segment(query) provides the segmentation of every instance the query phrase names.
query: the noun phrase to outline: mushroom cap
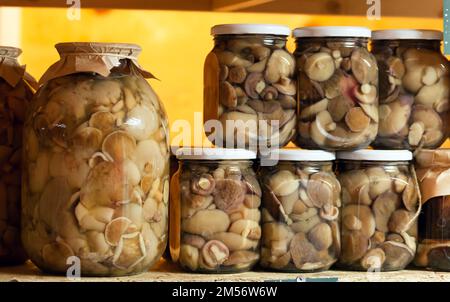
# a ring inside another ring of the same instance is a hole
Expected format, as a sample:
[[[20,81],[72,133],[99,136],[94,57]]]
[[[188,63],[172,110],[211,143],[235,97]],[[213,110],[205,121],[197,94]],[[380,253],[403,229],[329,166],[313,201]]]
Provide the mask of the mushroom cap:
[[[293,76],[295,69],[295,60],[293,56],[285,50],[281,49],[276,49],[269,58],[266,68],[265,72],[264,77],[266,81],[272,84],[278,82],[282,78],[288,78]]]
[[[281,170],[273,174],[269,179],[269,186],[275,195],[280,196],[286,196],[292,193],[298,189],[299,185],[299,181],[296,177],[291,171],[287,170]]]
[[[344,220],[347,215],[351,215],[357,217],[361,222],[361,228],[360,230],[361,234],[367,238],[370,238],[375,232],[376,222],[375,224],[375,219],[371,210],[368,206],[360,205],[356,205],[350,204],[352,205],[347,205],[343,207],[342,213],[342,217]]]
[[[105,138],[103,142],[102,149],[103,153],[107,156],[112,160],[118,162],[122,162],[126,159],[131,159],[134,157],[136,150],[136,142],[134,138],[128,133],[124,131],[119,130],[111,133]]]
[[[386,259],[386,257],[383,249],[379,248],[375,248],[368,251],[361,260],[361,266],[365,269],[381,269]]]
[[[320,223],[315,226],[309,231],[307,236],[309,241],[311,242],[318,251],[326,250],[332,246],[333,242],[332,231],[330,226],[326,223]]]
[[[353,231],[351,232],[343,232],[341,239],[342,245],[341,251],[341,255],[339,261],[344,264],[351,264],[357,261],[363,257],[367,251],[369,247],[369,239],[359,231]]]
[[[414,258],[414,254],[405,244],[391,241],[387,241],[380,246],[384,250],[386,257],[384,264],[384,270],[400,270],[405,268]]]
[[[382,232],[389,232],[388,223],[390,218],[393,212],[399,208],[400,204],[400,195],[388,191],[378,196],[374,202],[372,208],[375,217],[376,225],[376,229]]]
[[[312,174],[307,183],[307,194],[311,201],[316,207],[320,208],[328,204],[331,205],[336,203],[334,199],[339,198],[340,192],[337,183],[336,185],[337,181],[334,176],[327,172],[319,172]]]
[[[202,258],[205,264],[210,268],[216,268],[222,264],[228,259],[229,255],[229,249],[225,244],[220,241],[216,240],[209,240],[203,247],[201,251]]]
[[[290,245],[290,252],[293,261],[296,267],[300,269],[305,263],[315,262],[317,255],[317,251],[313,245],[308,240],[304,233],[297,233],[292,239]]]
[[[388,225],[390,231],[396,233],[400,233],[408,230],[411,225],[412,225],[413,221],[414,213],[401,209],[399,209],[392,213],[392,214],[389,220]]]
[[[407,124],[411,114],[411,107],[413,100],[410,96],[403,95],[402,98],[385,105],[380,105],[379,110],[379,128],[378,132],[381,137],[391,136],[399,133]]]
[[[351,58],[351,63],[353,76],[357,79],[359,83],[363,84],[372,83],[377,83],[378,79],[378,69],[375,57],[364,48],[356,48],[352,53]]]
[[[325,52],[319,52],[309,56],[305,61],[304,70],[309,79],[315,81],[322,82],[326,81],[331,78],[335,71],[335,64],[333,59],[331,55]]]
[[[213,194],[214,198],[214,202],[218,208],[228,213],[230,213],[238,209],[243,203],[245,198],[246,192],[246,186],[242,182],[230,179],[221,179],[216,181],[215,189]]]

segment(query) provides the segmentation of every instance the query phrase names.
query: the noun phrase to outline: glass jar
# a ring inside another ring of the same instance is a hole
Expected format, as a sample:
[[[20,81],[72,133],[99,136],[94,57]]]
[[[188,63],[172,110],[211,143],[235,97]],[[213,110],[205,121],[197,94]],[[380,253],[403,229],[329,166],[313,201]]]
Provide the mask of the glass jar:
[[[206,59],[204,71],[204,115],[205,129],[209,140],[219,147],[226,147],[249,148],[253,150],[257,148],[285,146],[295,134],[296,116],[295,112],[296,104],[295,60],[286,48],[287,38],[290,34],[290,29],[284,26],[256,24],[229,24],[214,26],[211,31],[215,41],[215,46]]]
[[[79,261],[81,275],[112,276],[135,274],[148,270],[161,257],[166,245],[168,224],[169,164],[168,129],[166,113],[161,102],[145,79],[150,74],[139,67],[136,60],[141,49],[138,45],[95,43],[65,43],[55,45],[62,58],[43,75],[42,85],[35,96],[24,125],[24,143],[22,233],[23,243],[32,261],[42,270],[64,274],[71,263]]]
[[[378,127],[378,70],[375,58],[367,49],[367,44],[371,34],[370,29],[355,27],[307,27],[294,30],[297,48],[294,54],[297,60],[298,94],[299,103],[297,137],[295,142],[300,148],[335,150],[349,150],[365,148],[375,139]]]
[[[0,265],[13,265],[23,263],[27,258],[22,246],[20,236],[21,181],[22,130],[26,110],[33,96],[35,86],[36,82],[29,75],[25,73],[25,67],[20,65],[17,60],[18,56],[21,54],[21,50],[17,48],[0,46],[0,172]]]
[[[438,148],[447,138],[450,133],[450,78],[448,61],[440,51],[442,36],[441,31],[421,30],[386,30],[373,32],[373,46],[372,51],[377,59],[380,71],[380,103],[379,112],[380,124],[377,138],[372,144],[374,148],[385,149],[407,149],[412,150],[424,148],[429,149]]]
[[[417,237],[417,218],[420,212],[420,195],[414,168],[411,163],[412,153],[406,150],[362,150],[353,152],[341,152],[337,153],[338,163],[338,177],[342,187],[342,196],[343,208],[341,214],[341,236],[342,248],[338,266],[344,269],[367,271],[391,271],[404,269],[413,259],[416,251]]]
[[[252,168],[252,159],[256,159],[256,153],[251,151],[238,149],[182,148],[177,153],[177,157],[180,161],[180,168],[177,176],[178,184],[178,190],[172,194],[171,217],[176,219],[171,220],[171,244],[172,259],[177,260],[182,268],[191,272],[212,273],[236,273],[250,270],[259,260],[259,249],[261,233],[260,216],[261,190],[255,174]]]
[[[261,266],[278,271],[310,272],[327,270],[336,262],[340,252],[339,218],[341,202],[340,197],[340,185],[333,171],[334,154],[324,151],[302,150],[281,150],[270,153],[269,157],[275,156],[280,161],[275,165],[261,167],[260,180],[263,192]]]
[[[425,267],[436,270],[450,271],[450,177],[450,149],[441,149],[437,150],[422,150],[415,156],[416,162],[416,167],[422,198],[422,212],[419,218],[419,243],[415,263],[418,266]]]

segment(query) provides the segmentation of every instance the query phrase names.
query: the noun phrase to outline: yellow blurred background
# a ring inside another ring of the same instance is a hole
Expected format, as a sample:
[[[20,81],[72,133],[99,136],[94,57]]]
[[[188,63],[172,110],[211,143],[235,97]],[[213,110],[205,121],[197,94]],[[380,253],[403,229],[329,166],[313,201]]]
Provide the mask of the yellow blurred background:
[[[164,103],[171,123],[178,119],[184,119],[193,124],[195,112],[202,112],[203,102],[203,61],[214,44],[209,30],[214,24],[229,23],[267,23],[284,24],[291,28],[315,25],[341,25],[364,26],[374,29],[401,28],[421,28],[442,30],[442,19],[397,18],[385,17],[378,21],[371,21],[365,17],[341,17],[326,15],[264,14],[250,13],[222,13],[132,10],[104,10],[82,9],[80,21],[72,21],[67,19],[67,9],[23,8],[21,12],[21,30],[20,47],[24,50],[20,62],[27,65],[27,70],[38,79],[50,65],[59,58],[53,46],[55,43],[72,41],[125,42],[140,44],[143,49],[139,62],[161,80],[151,80],[151,84]],[[289,49],[293,50],[294,44],[292,39],[289,39]],[[171,133],[172,137],[178,133]]]

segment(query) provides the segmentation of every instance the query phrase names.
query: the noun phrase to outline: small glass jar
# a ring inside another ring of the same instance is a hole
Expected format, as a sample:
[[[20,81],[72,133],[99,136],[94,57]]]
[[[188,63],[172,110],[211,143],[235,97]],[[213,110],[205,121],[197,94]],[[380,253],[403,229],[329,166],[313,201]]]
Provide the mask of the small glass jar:
[[[438,148],[447,138],[450,133],[450,72],[449,63],[441,51],[442,32],[429,30],[383,30],[373,32],[373,42],[372,53],[376,56],[380,72],[380,103],[379,112],[380,124],[377,137],[372,146],[379,149],[406,149],[413,150],[422,148],[429,149]]]
[[[422,198],[422,212],[419,218],[419,243],[416,257],[414,262],[417,266],[429,268],[435,270],[450,271],[450,176],[450,149],[440,149],[438,150],[422,150],[415,156],[416,162],[416,167]]]
[[[20,65],[17,59],[21,52],[19,48],[0,46],[0,172],[0,265],[13,265],[23,263],[27,258],[21,243],[20,230],[21,188],[21,167],[22,145],[22,132],[25,113],[33,96],[34,88],[37,83],[25,71],[25,67]]]
[[[56,46],[62,58],[44,74],[44,80],[33,100],[24,125],[23,203],[22,212],[22,239],[27,252],[34,263],[44,271],[64,274],[76,258],[79,262],[80,275],[105,276],[115,276],[135,274],[146,271],[159,260],[166,246],[168,232],[169,164],[168,127],[166,114],[162,103],[144,77],[149,74],[137,65],[137,57],[141,50],[138,45],[98,43],[63,43]]]
[[[295,59],[286,48],[287,38],[290,34],[290,28],[277,25],[251,24],[228,24],[214,26],[211,31],[215,41],[214,48],[206,58],[204,72],[204,118],[206,133],[210,141],[218,147],[256,148],[261,146],[274,147],[287,145],[295,133],[296,117],[296,96],[297,88],[295,78]]]
[[[341,152],[337,153],[338,163],[338,177],[342,187],[341,237],[342,247],[338,264],[340,268],[351,270],[372,271],[392,271],[404,269],[413,259],[416,251],[417,239],[417,218],[420,212],[420,195],[414,168],[411,163],[412,153],[406,150],[361,150],[352,152]]]
[[[333,171],[333,162],[335,155],[326,151],[304,150],[279,150],[269,154],[270,158],[279,162],[275,165],[262,166],[260,172],[260,180],[263,192],[261,266],[267,268],[279,271],[292,272],[311,272],[327,270],[336,262],[340,252],[340,243],[339,220],[341,202],[340,197],[340,185]]]
[[[261,190],[255,174],[252,168],[252,160],[256,158],[256,153],[248,150],[235,149],[201,148],[182,148],[177,153],[177,157],[180,161],[180,168],[177,176],[178,188],[172,191],[171,217],[176,219],[171,220],[171,247],[172,259],[177,260],[181,267],[191,272],[212,273],[236,273],[250,270],[259,260],[259,250],[261,234],[260,217]]]
[[[299,101],[297,136],[295,142],[297,146],[308,149],[349,150],[365,148],[375,139],[378,127],[378,70],[375,58],[367,49],[367,44],[372,32],[368,29],[357,27],[306,27],[294,30],[297,46],[295,53],[297,64],[298,97]]]

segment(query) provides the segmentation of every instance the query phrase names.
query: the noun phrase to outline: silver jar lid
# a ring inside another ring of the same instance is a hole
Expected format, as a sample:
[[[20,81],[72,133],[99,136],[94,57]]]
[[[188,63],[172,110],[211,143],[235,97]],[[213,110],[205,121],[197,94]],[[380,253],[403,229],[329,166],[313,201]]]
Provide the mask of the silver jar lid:
[[[211,35],[215,36],[218,35],[246,34],[276,35],[283,36],[289,36],[291,32],[289,27],[284,26],[280,25],[270,24],[222,24],[220,25],[216,25],[211,28]]]
[[[176,150],[176,155],[177,159],[182,160],[251,160],[256,159],[256,152],[250,150],[242,149],[211,148],[193,147],[184,147]]]
[[[372,39],[375,40],[439,40],[439,41],[443,39],[443,35],[441,31],[435,30],[430,30],[408,29],[396,29],[394,30],[378,30],[372,32]]]
[[[274,150],[263,156],[261,156],[261,159],[285,161],[309,162],[318,161],[332,161],[336,159],[335,154],[331,152],[319,150],[289,149],[277,149],[279,150]]]
[[[343,26],[315,26],[313,27],[308,27],[296,28],[293,32],[293,36],[296,38],[324,37],[354,37],[371,38],[371,29],[363,27]]]

